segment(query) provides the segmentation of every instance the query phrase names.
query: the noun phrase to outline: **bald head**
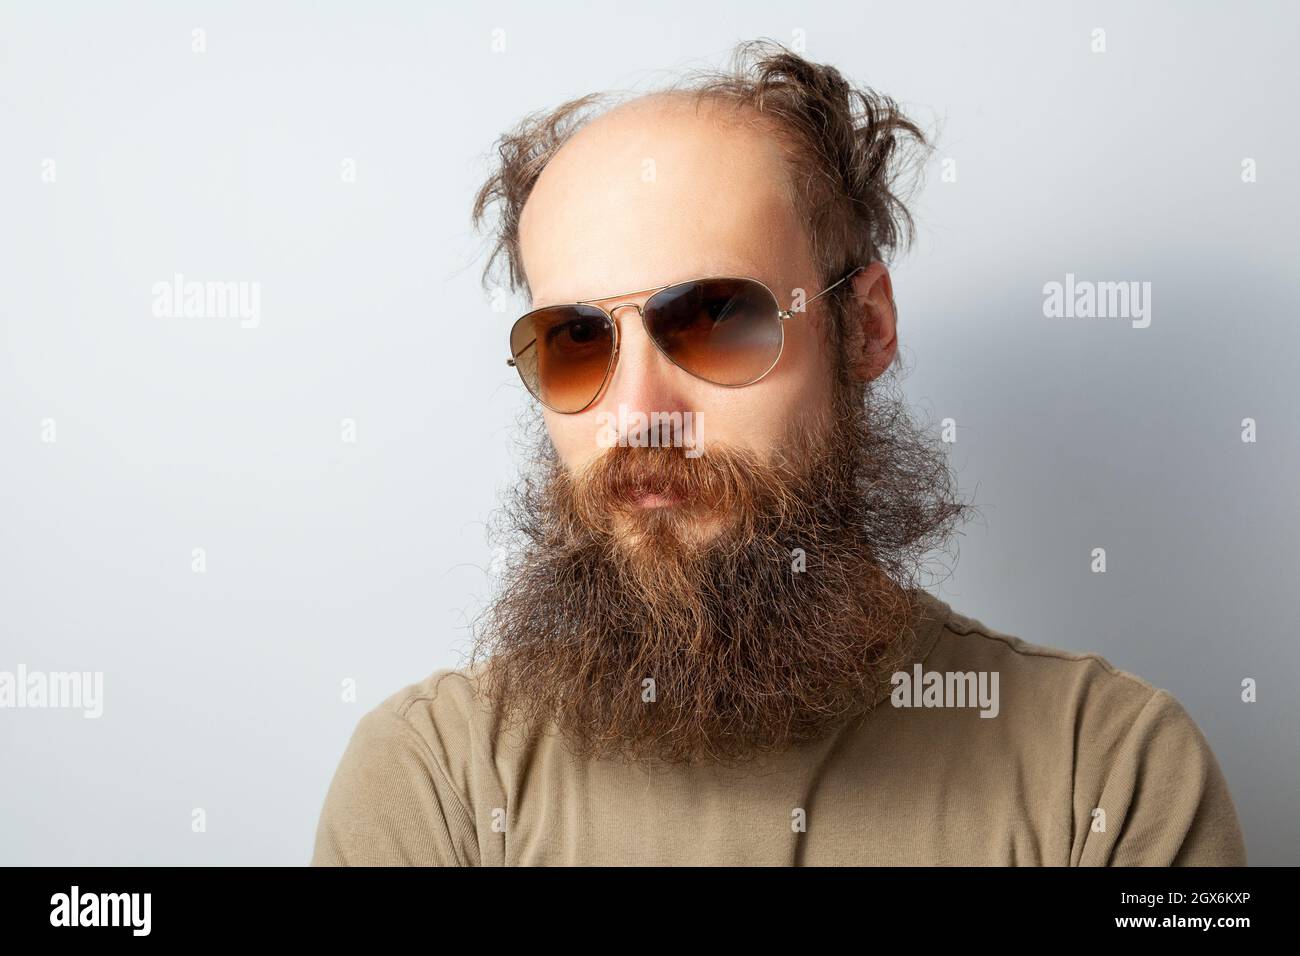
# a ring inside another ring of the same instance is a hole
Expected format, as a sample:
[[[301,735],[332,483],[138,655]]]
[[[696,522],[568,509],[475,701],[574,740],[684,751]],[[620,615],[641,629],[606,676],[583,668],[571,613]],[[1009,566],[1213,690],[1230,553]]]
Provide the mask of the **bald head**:
[[[591,122],[560,149],[541,174],[520,216],[521,254],[535,305],[591,298],[712,274],[751,274],[766,280],[781,298],[787,288],[808,282],[811,266],[805,232],[789,188],[790,173],[776,136],[725,102],[674,94],[652,94],[621,106]]]

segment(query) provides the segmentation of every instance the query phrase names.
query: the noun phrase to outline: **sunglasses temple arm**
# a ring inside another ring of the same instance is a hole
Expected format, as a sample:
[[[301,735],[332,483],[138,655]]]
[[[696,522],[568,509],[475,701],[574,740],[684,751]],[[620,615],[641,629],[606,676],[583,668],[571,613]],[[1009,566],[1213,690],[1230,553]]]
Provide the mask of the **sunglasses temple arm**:
[[[516,367],[516,359],[518,355],[522,355],[526,350],[530,348],[537,342],[535,338],[520,349],[520,351],[514,356],[506,360],[506,364],[511,367]]]
[[[814,301],[832,290],[854,276],[864,268],[863,266],[858,266],[839,280],[834,283],[812,297],[807,302]]]
[[[864,266],[858,266],[851,271],[839,280],[824,289],[809,299],[805,300],[804,305],[805,306],[831,291],[838,286],[863,270]],[[792,310],[784,310],[779,314],[783,320],[792,318],[796,313]]]

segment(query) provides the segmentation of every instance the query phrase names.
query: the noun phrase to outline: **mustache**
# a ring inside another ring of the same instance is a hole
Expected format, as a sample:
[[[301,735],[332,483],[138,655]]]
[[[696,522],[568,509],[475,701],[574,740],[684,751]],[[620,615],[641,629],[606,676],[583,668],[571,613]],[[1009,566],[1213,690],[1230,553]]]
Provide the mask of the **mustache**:
[[[639,496],[647,494],[671,496],[693,506],[724,510],[748,510],[779,505],[785,497],[789,475],[784,467],[766,462],[753,452],[733,445],[712,443],[705,454],[691,457],[681,447],[612,447],[569,478],[566,491],[577,510],[586,517],[626,506]]]

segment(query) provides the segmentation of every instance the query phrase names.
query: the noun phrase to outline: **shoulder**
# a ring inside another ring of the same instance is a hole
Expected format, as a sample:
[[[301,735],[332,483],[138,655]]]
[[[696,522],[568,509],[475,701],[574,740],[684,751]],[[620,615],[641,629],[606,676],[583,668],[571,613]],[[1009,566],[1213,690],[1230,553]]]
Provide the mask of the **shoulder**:
[[[940,609],[937,633],[923,664],[928,671],[998,674],[999,717],[989,729],[1010,759],[1041,769],[1056,768],[1069,775],[1076,806],[1086,814],[1103,810],[1126,823],[1121,842],[1114,827],[1109,834],[1079,830],[1090,838],[1075,847],[1080,862],[1136,863],[1242,863],[1244,850],[1235,811],[1221,768],[1202,730],[1176,695],[1116,666],[1098,653],[1077,652],[1031,641],[997,629],[934,598]]]
[[[427,718],[436,717],[454,724],[469,725],[483,712],[478,688],[481,672],[480,666],[466,668],[440,668],[421,680],[407,685],[387,696],[365,716],[376,716],[381,723],[391,717],[418,728]]]
[[[496,747],[496,722],[492,709],[481,691],[483,664],[465,667],[438,669],[419,681],[406,685],[384,699],[363,717],[359,727],[383,740],[417,742],[435,768],[468,807],[475,796],[477,771],[490,764]]]
[[[313,862],[320,864],[407,865],[478,865],[484,848],[477,837],[477,817],[502,803],[493,780],[482,772],[491,765],[481,718],[483,709],[473,688],[475,671],[444,668],[386,697],[359,719],[333,776],[318,825]]]
[[[985,671],[997,674],[1008,715],[1035,718],[1067,712],[1090,713],[1112,725],[1118,732],[1147,707],[1183,711],[1175,698],[1142,677],[1117,667],[1099,653],[1069,650],[1046,643],[1038,643],[988,625],[981,620],[961,612],[936,598],[940,625],[924,664],[932,670]]]
[[[1066,762],[1083,783],[1087,779],[1105,778],[1121,760],[1141,759],[1165,761],[1209,754],[1210,748],[1199,727],[1177,697],[1140,676],[1115,666],[1101,654],[1068,650],[1002,631],[944,604],[941,624],[923,666],[929,672],[987,675],[987,683],[997,691],[997,718],[986,728],[1024,758]]]

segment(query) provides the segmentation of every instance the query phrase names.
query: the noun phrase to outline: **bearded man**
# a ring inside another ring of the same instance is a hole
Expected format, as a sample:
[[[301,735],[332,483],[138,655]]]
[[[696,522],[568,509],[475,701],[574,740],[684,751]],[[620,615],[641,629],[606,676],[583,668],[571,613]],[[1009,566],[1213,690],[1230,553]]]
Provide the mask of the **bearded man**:
[[[597,94],[528,118],[498,143],[499,166],[477,196],[473,219],[482,225],[495,210],[496,255],[531,303],[509,330],[509,360],[540,409],[532,462],[504,512],[508,555],[499,593],[478,622],[470,663],[438,671],[392,696],[361,719],[331,783],[317,831],[313,863],[452,865],[644,864],[1231,865],[1246,862],[1242,836],[1224,777],[1203,735],[1174,697],[1096,657],[1030,644],[961,614],[920,587],[927,557],[946,545],[972,506],[959,500],[941,445],[914,421],[897,387],[898,311],[886,262],[912,235],[901,179],[926,139],[893,101],[773,43],[744,44],[729,71],[703,73],[611,107]]]

